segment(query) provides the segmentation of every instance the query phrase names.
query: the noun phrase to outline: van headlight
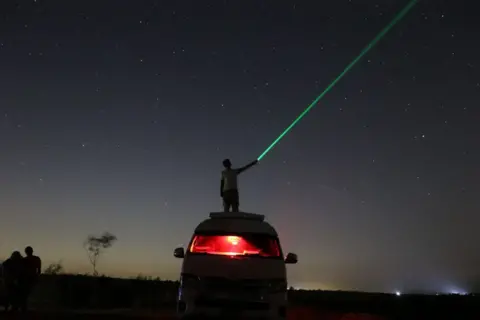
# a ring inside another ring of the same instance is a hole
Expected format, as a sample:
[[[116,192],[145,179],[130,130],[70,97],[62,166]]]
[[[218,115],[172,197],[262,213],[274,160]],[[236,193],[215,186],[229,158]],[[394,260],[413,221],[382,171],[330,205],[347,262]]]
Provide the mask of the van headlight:
[[[287,285],[286,281],[282,279],[277,279],[279,280],[273,280],[269,282],[269,290],[272,292],[282,292],[286,291],[287,287]]]

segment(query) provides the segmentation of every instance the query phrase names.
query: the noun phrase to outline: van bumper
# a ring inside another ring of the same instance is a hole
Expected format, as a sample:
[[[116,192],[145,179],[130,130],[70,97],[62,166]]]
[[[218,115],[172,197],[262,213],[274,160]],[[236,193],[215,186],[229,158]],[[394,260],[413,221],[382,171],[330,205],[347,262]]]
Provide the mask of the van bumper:
[[[187,299],[179,300],[177,306],[177,312],[180,317],[186,319],[200,317],[207,317],[227,319],[234,318],[263,319],[272,319],[279,320],[286,319],[286,301],[249,301],[220,299],[204,298],[196,299]]]

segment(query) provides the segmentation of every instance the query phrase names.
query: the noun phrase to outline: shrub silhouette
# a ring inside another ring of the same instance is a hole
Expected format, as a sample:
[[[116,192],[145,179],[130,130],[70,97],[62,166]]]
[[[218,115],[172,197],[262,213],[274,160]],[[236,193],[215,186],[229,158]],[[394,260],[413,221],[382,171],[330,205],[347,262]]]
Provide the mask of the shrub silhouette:
[[[43,272],[44,274],[49,275],[56,275],[64,273],[64,268],[61,262],[57,262],[59,263],[53,263],[48,266]]]

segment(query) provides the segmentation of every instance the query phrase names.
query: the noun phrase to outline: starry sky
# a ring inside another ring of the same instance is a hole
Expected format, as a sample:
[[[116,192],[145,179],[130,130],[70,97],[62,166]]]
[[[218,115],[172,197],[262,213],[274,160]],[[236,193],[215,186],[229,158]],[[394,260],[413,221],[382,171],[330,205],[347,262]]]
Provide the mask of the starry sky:
[[[222,160],[228,156],[236,167],[254,160],[360,52],[408,1],[403,0],[275,1],[242,0],[168,1],[5,0],[0,2],[0,253],[2,257],[31,244],[46,264],[61,260],[68,272],[86,272],[90,270],[82,244],[87,235],[113,232],[119,240],[99,261],[98,271],[115,276],[149,275],[177,279],[181,262],[172,257],[174,247],[188,243],[193,228],[212,211],[221,211],[219,188]],[[480,29],[473,1],[420,1],[407,16],[330,91],[320,102],[260,163],[240,177],[240,209],[265,215],[279,231],[284,251],[297,253],[301,262],[288,268],[290,285],[313,288],[379,291],[408,290],[448,290],[454,286],[466,290],[479,278],[480,253],[478,249],[480,134],[480,47],[475,35]]]

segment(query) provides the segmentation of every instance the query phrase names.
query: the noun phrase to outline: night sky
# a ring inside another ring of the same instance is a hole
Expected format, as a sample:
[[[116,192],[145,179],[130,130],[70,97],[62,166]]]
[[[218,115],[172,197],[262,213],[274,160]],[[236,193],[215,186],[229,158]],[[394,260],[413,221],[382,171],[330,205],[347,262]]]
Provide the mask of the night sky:
[[[61,260],[68,272],[90,272],[82,242],[90,234],[112,232],[120,239],[99,262],[99,272],[117,276],[149,275],[178,279],[180,262],[171,255],[175,247],[189,242],[193,228],[211,212],[222,210],[219,189],[222,160],[228,156],[236,167],[254,160],[362,50],[408,1],[404,0],[264,1],[257,0],[227,1],[1,0],[0,9],[0,253],[2,257],[31,244],[46,265]],[[260,163],[240,177],[240,209],[263,214],[279,231],[284,251],[299,254],[299,265],[289,267],[290,285],[312,288],[375,290],[469,290],[473,282],[480,279],[478,250],[480,154],[480,49],[478,38],[480,24],[473,1],[420,1],[410,13],[327,94],[321,101]]]

